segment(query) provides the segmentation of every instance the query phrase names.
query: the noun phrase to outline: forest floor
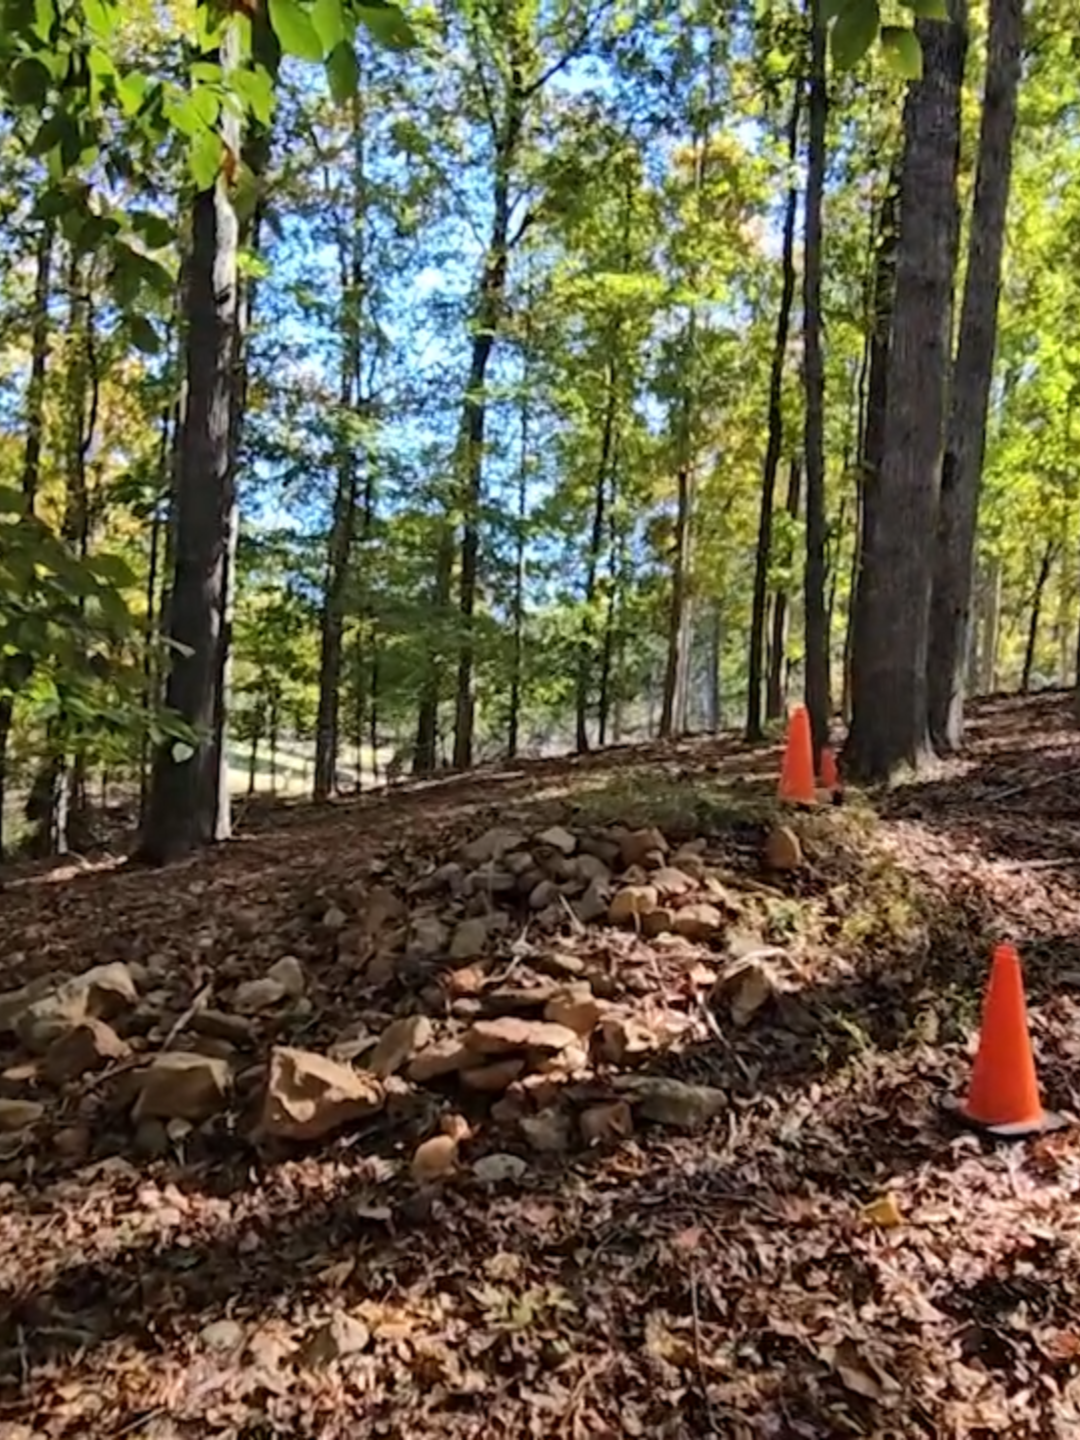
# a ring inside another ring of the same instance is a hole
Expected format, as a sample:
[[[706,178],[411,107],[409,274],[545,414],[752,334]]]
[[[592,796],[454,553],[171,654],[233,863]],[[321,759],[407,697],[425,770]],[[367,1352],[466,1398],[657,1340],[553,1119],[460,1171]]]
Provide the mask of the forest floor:
[[[802,857],[761,852],[773,820],[778,750],[711,738],[507,768],[332,805],[251,808],[236,842],[164,873],[133,869],[110,857],[11,874],[0,892],[0,1440],[52,1437],[384,1437],[577,1440],[637,1438],[1080,1436],[1080,1126],[1009,1148],[949,1126],[941,1101],[963,1094],[992,941],[1019,944],[1046,1102],[1072,1119],[1080,1109],[1080,740],[1057,695],[976,706],[970,753],[922,782],[788,819]],[[271,1046],[286,1045],[411,1075],[433,1027],[447,1054],[469,1024],[508,1050],[424,1084],[391,1074],[363,1117],[304,1147],[275,1138],[259,1117]],[[114,961],[110,1042],[99,1019],[80,1031],[92,1054],[43,1048],[19,1016],[56,981]],[[182,1084],[149,1103],[143,1064],[179,1049],[224,1064],[231,1086],[168,1118]],[[588,849],[591,870],[638,919],[622,929],[588,914],[576,857]],[[286,988],[243,991],[287,954]],[[371,1044],[393,1019],[405,1020],[396,1056]],[[526,894],[510,862],[526,852],[536,868]]]

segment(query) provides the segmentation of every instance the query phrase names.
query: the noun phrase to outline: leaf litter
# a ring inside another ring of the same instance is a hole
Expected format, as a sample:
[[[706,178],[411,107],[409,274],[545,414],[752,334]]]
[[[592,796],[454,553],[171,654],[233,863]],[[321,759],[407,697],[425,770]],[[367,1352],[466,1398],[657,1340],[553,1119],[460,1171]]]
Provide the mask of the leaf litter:
[[[108,863],[18,876],[4,889],[4,993],[113,962],[132,967],[140,992],[136,1010],[112,1019],[139,1063],[183,1046],[229,1066],[230,1085],[206,1120],[139,1122],[130,1059],[51,1082],[17,1038],[0,1037],[0,1097],[43,1108],[33,1124],[0,1136],[0,1437],[148,1436],[471,1436],[1073,1436],[1080,1427],[1080,1151],[1075,1126],[1009,1150],[946,1127],[939,1102],[964,1087],[990,940],[1006,936],[1021,943],[1041,1081],[1054,1109],[1077,1109],[1080,947],[1080,814],[1069,785],[1077,748],[1060,702],[981,706],[971,756],[877,802],[795,820],[801,863],[768,869],[770,758],[724,742],[692,742],[516,771],[266,819],[235,845],[161,876]],[[378,1051],[380,1106],[304,1146],[257,1135],[270,1052],[284,1044],[366,1069]],[[469,1028],[522,1063],[504,1089],[470,1090],[463,1076],[507,1063],[500,1052],[416,1081],[409,1067],[439,1044],[437,1071]],[[636,888],[625,929],[575,908]],[[575,852],[586,837],[596,854],[575,874]],[[674,919],[689,905],[704,908],[680,933]]]

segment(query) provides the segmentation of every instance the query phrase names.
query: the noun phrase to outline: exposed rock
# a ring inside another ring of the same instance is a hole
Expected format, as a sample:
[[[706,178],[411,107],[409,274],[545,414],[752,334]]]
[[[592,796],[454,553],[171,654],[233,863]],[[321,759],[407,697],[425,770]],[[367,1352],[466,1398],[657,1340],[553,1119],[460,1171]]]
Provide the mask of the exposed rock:
[[[579,835],[578,842],[579,856],[586,854],[599,859],[609,870],[613,870],[620,862],[621,850],[617,835],[613,832],[602,832],[598,834]]]
[[[86,1019],[53,1041],[45,1055],[43,1070],[45,1077],[51,1085],[60,1085],[83,1074],[103,1067],[111,1061],[123,1059],[130,1053],[129,1047],[106,1022],[96,1019]]]
[[[370,937],[377,935],[389,922],[406,918],[407,908],[404,903],[392,890],[385,886],[377,885],[361,902],[360,924],[362,933]],[[454,869],[460,871],[461,867],[455,866]]]
[[[721,979],[718,994],[728,1001],[732,1020],[739,1027],[745,1026],[778,992],[775,974],[764,958],[747,956],[730,967]]]
[[[674,913],[673,920],[673,928],[675,933],[688,940],[702,942],[714,939],[723,932],[724,924],[723,917],[717,908],[705,901],[687,905]]]
[[[569,1144],[570,1130],[568,1118],[562,1112],[552,1109],[546,1109],[534,1116],[523,1116],[519,1122],[519,1130],[532,1148],[540,1153],[560,1153],[566,1150]]]
[[[778,825],[773,827],[765,841],[764,856],[766,866],[773,871],[781,872],[799,869],[803,862],[802,847],[797,835],[789,826]]]
[[[435,1041],[424,1048],[410,1061],[406,1073],[411,1081],[422,1084],[459,1070],[475,1060],[475,1053],[467,1049],[460,1037],[447,1037]]]
[[[551,879],[543,879],[534,887],[529,896],[529,905],[531,909],[539,911],[557,901],[560,892],[557,883]]]
[[[318,1139],[345,1125],[378,1111],[384,1103],[383,1088],[375,1077],[306,1050],[277,1046],[271,1053],[261,1124],[262,1131],[270,1136],[301,1141]]]
[[[457,894],[461,891],[466,877],[465,867],[458,862],[450,861],[440,866],[419,881],[412,888],[414,894],[421,895],[432,895],[444,890]]]
[[[458,1146],[456,1139],[449,1135],[441,1134],[432,1137],[420,1144],[414,1154],[411,1164],[411,1173],[414,1180],[419,1183],[426,1184],[449,1176],[456,1169]]]
[[[449,951],[450,961],[468,961],[482,956],[487,945],[488,931],[484,917],[471,917],[460,922],[454,932]]]
[[[341,1310],[337,1310],[305,1339],[298,1353],[298,1358],[301,1364],[310,1368],[322,1368],[336,1361],[361,1352],[367,1348],[371,1339],[371,1332],[363,1322]]]
[[[673,898],[687,894],[696,888],[696,882],[681,870],[671,865],[663,865],[650,874],[650,883],[656,888],[660,899]]]
[[[299,998],[304,995],[306,988],[306,978],[301,963],[295,956],[285,955],[273,964],[267,973],[267,979],[276,981],[284,987],[286,994],[292,998]]]
[[[696,850],[681,847],[671,858],[671,865],[699,885],[707,883],[708,870],[702,854]]]
[[[527,848],[527,837],[518,831],[502,827],[495,827],[467,844],[463,849],[462,856],[466,863],[473,867],[500,860],[509,852]]]
[[[155,1057],[138,1078],[139,1090],[133,1113],[135,1121],[154,1118],[166,1120],[177,1118],[198,1122],[209,1118],[224,1108],[232,1085],[232,1071],[227,1061],[192,1052],[167,1051]]]
[[[564,1026],[579,1036],[587,1040],[600,1021],[601,1011],[588,983],[584,983],[564,987],[549,999],[544,1008],[544,1020]]]
[[[555,996],[560,993],[561,987],[552,980],[521,988],[506,986],[487,991],[483,998],[484,1011],[490,1014],[503,1015],[525,1012],[539,1012]]]
[[[497,1153],[480,1158],[473,1166],[473,1175],[479,1181],[486,1184],[498,1184],[503,1182],[520,1180],[525,1174],[528,1168],[527,1163],[519,1157],[509,1154]]]
[[[17,1018],[15,1028],[23,1044],[35,1054],[43,1054],[56,1039],[86,1018],[112,1019],[138,1004],[138,994],[127,965],[115,962],[94,968],[56,988],[28,1005]]]
[[[601,1046],[604,1057],[616,1065],[620,1066],[637,1057],[654,1052],[662,1045],[654,1029],[633,1013],[605,1015],[601,1021]]]
[[[427,915],[415,916],[408,932],[407,953],[413,957],[423,959],[432,959],[440,955],[445,951],[449,938],[449,932],[447,926],[435,916]]]
[[[539,1075],[565,1079],[579,1076],[585,1073],[589,1066],[589,1054],[585,1040],[552,1054],[532,1053],[530,1060]]]
[[[727,1108],[728,1102],[725,1092],[714,1087],[684,1083],[667,1077],[647,1076],[621,1076],[614,1081],[617,1088],[629,1093],[630,1103],[639,1107],[644,1117],[657,1123],[685,1130],[696,1130]]]
[[[89,1126],[82,1124],[61,1128],[52,1136],[52,1142],[57,1153],[67,1159],[75,1161],[83,1160],[89,1153],[92,1139]]]
[[[82,992],[85,996],[85,1012],[89,1017],[110,1020],[122,1014],[138,1002],[138,992],[129,968],[124,963],[114,962],[96,967],[71,981],[57,993]]]
[[[580,854],[574,861],[573,869],[576,877],[588,883],[598,882],[605,885],[611,883],[611,871],[609,867],[603,860],[591,854]]]
[[[660,907],[643,915],[641,921],[642,932],[649,938],[654,938],[671,933],[674,927],[675,919],[675,913],[672,909],[665,906]]]
[[[637,865],[647,868],[654,862],[653,857],[659,854],[661,863],[669,848],[667,842],[661,832],[654,827],[633,831],[623,830],[616,832],[618,840],[621,859],[625,867]]]
[[[200,1010],[195,1012],[188,1023],[188,1028],[197,1034],[224,1040],[237,1045],[251,1044],[254,1034],[254,1029],[251,1021],[246,1017],[213,1010]]]
[[[14,1029],[18,1020],[32,1004],[50,994],[55,989],[55,981],[48,977],[42,977],[18,989],[0,994],[0,1033]]]
[[[339,905],[333,904],[327,908],[322,917],[322,923],[325,928],[331,931],[340,931],[347,923],[348,917]]]
[[[579,1118],[582,1136],[588,1146],[629,1137],[633,1131],[633,1117],[631,1108],[624,1100],[612,1103],[594,1106],[583,1111]]]
[[[289,992],[282,981],[269,975],[243,982],[236,989],[233,999],[233,1007],[242,1014],[248,1015],[261,1013],[278,1005],[289,998]]]
[[[489,862],[476,869],[466,880],[463,891],[468,895],[488,897],[510,894],[521,885],[520,879],[500,864]]]
[[[426,1016],[416,1015],[394,1021],[382,1032],[368,1063],[369,1070],[378,1077],[385,1077],[395,1073],[411,1060],[431,1042],[433,1032],[431,1022]]]
[[[629,885],[618,891],[611,903],[608,913],[608,920],[615,925],[637,924],[643,916],[657,909],[659,899],[657,890],[652,885]]]
[[[556,850],[568,857],[574,854],[577,847],[577,837],[562,826],[555,825],[545,830],[536,837],[536,843],[541,846]]]
[[[593,924],[604,918],[608,912],[610,901],[610,886],[608,882],[594,879],[588,885],[583,895],[575,902],[573,909],[576,916],[583,924]]]
[[[462,1085],[467,1089],[483,1093],[497,1093],[503,1091],[520,1076],[525,1067],[525,1061],[520,1058],[511,1057],[484,1065],[462,1069],[460,1075]]]
[[[478,1020],[469,1028],[464,1037],[464,1043],[474,1053],[482,1055],[501,1055],[517,1050],[526,1050],[542,1053],[553,1054],[577,1043],[578,1038],[574,1031],[562,1025],[543,1021],[527,1020],[507,1016],[502,1018]]]
[[[0,1097],[0,1133],[15,1133],[28,1128],[38,1122],[45,1113],[45,1108],[42,1104],[32,1101]]]

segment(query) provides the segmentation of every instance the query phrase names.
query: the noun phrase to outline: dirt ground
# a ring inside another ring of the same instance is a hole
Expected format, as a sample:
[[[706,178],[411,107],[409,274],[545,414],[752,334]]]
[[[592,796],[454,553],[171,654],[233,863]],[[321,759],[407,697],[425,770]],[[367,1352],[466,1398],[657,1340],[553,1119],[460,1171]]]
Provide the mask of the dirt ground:
[[[1016,941],[1024,962],[1032,1034],[1046,1103],[1070,1120],[1080,1111],[1080,743],[1063,696],[984,701],[974,712],[970,752],[921,782],[795,819],[804,863],[777,875],[762,867],[761,844],[771,819],[779,751],[713,738],[498,769],[318,809],[302,804],[249,808],[235,843],[163,873],[128,868],[115,856],[16,873],[0,888],[0,992],[116,960],[153,975],[151,1049],[169,1042],[196,998],[260,975],[283,954],[300,957],[308,981],[304,1006],[256,1025],[232,1106],[155,1154],[142,1153],[130,1119],[129,1062],[50,1087],[15,1041],[0,1035],[0,1097],[40,1100],[45,1112],[29,1138],[0,1136],[0,1438],[394,1437],[398,1440],[604,1440],[617,1437],[1040,1437],[1080,1437],[1080,1128],[1014,1146],[994,1145],[949,1123],[941,1102],[964,1093],[992,942]],[[726,935],[688,947],[591,922],[540,933],[524,908],[490,955],[486,983],[512,984],[561,955],[649,1028],[678,1019],[668,1038],[620,1065],[600,1060],[552,1103],[559,1115],[613,1099],[628,1073],[714,1087],[726,1103],[695,1130],[644,1119],[590,1147],[571,1123],[563,1143],[538,1149],[483,1096],[462,1097],[452,1083],[401,1095],[373,1120],[306,1147],[266,1144],[252,1129],[257,1080],[273,1042],[323,1050],[358,1024],[374,1028],[434,1004],[430,967],[359,967],[326,919],[328,904],[352,919],[378,887],[416,906],[417,881],[494,825],[600,827],[657,825],[673,848],[694,841],[735,900]],[[721,984],[736,932],[750,926],[784,983],[740,1014]],[[453,1110],[470,1125],[453,1175],[422,1185],[409,1170],[414,1149]],[[525,1161],[503,1180],[482,1180],[476,1164],[495,1154]]]

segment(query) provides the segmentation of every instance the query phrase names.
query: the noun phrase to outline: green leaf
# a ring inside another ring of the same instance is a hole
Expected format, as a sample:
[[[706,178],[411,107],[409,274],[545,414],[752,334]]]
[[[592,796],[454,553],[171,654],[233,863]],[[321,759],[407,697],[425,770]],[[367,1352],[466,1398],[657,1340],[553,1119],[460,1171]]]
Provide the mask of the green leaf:
[[[136,584],[136,578],[129,564],[121,556],[107,552],[97,554],[87,558],[85,563],[91,572],[110,584],[122,588]]]
[[[127,75],[116,77],[116,91],[122,108],[125,114],[131,116],[138,112],[145,98],[149,85],[149,80],[144,74],[133,72]]]
[[[326,61],[326,72],[331,95],[336,103],[344,104],[355,95],[359,80],[359,68],[353,47],[348,41],[342,41],[334,47]]]
[[[71,119],[63,112],[50,115],[39,128],[30,145],[31,154],[41,156],[60,146],[65,136],[73,127]]]
[[[357,6],[357,15],[376,41],[382,45],[396,49],[410,48],[416,44],[416,36],[403,12],[396,5],[367,3]]]
[[[823,23],[827,24],[833,20],[853,3],[857,4],[859,0],[820,0],[820,16]]]
[[[88,27],[97,37],[105,39],[111,38],[116,28],[118,18],[118,14],[114,7],[101,0],[82,0],[82,8]]]
[[[889,67],[903,78],[910,80],[918,80],[922,78],[923,70],[923,57],[920,43],[913,29],[900,26],[883,26],[881,30],[881,44]]]
[[[41,107],[46,99],[52,78],[46,65],[36,58],[29,57],[18,60],[12,67],[7,78],[7,87],[12,99],[17,106],[34,107]]]
[[[843,9],[831,28],[830,39],[833,62],[841,71],[853,68],[866,54],[878,33],[880,18],[878,0],[850,0],[849,4]]]
[[[324,53],[329,54],[346,36],[346,28],[342,0],[314,0],[311,13],[312,23],[322,43]]]
[[[189,166],[194,180],[199,190],[209,190],[214,186],[220,169],[223,147],[221,137],[214,132],[205,130],[195,136],[189,151]]]
[[[153,213],[140,211],[132,214],[131,223],[133,230],[142,237],[149,249],[162,249],[171,244],[174,238],[173,226],[165,219]]]
[[[152,325],[145,317],[138,315],[128,317],[128,325],[132,340],[137,349],[148,355],[159,353],[161,346],[160,338]]]
[[[305,60],[322,61],[324,53],[323,43],[310,15],[301,6],[298,0],[269,0],[269,13],[272,26],[285,53]]]
[[[949,17],[947,0],[901,0],[902,5],[909,9],[920,19],[946,21]]]
[[[192,91],[191,101],[194,109],[202,122],[209,128],[214,126],[218,121],[221,105],[219,96],[212,90],[204,86],[200,86]]]
[[[195,754],[195,748],[189,744],[183,741],[176,741],[172,746],[170,752],[171,758],[174,763],[178,765],[182,765],[191,759]]]
[[[12,486],[0,486],[0,513],[20,514],[24,508],[26,502],[21,491]]]

